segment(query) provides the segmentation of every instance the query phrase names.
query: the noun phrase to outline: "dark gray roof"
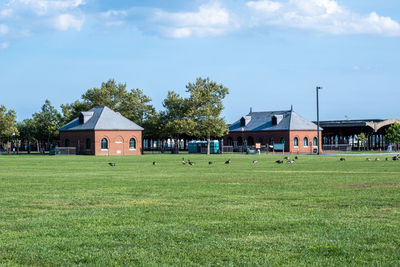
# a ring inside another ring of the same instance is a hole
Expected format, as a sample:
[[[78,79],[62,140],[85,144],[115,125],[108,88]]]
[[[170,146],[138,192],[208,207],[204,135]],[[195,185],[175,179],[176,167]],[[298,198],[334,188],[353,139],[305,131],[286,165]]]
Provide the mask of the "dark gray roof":
[[[377,123],[385,121],[387,119],[371,119],[367,120],[338,120],[324,121],[320,121],[320,126],[325,127],[359,127],[368,126],[368,123]]]
[[[246,126],[241,126],[241,119],[229,125],[229,131],[232,132],[242,131],[242,127],[244,131],[270,131],[293,130],[317,130],[317,125],[298,114],[292,110],[285,111],[279,111],[257,112],[252,112],[247,115],[242,117],[246,123]],[[272,118],[275,116],[277,123],[276,125],[272,125]],[[321,126],[319,130],[322,130]]]
[[[112,110],[107,107],[103,106],[99,106],[92,109],[87,112],[83,112],[79,115],[83,118],[83,123],[79,124],[79,116],[70,122],[59,129],[61,131],[68,131],[91,130],[143,130],[143,128],[123,116],[119,113]]]

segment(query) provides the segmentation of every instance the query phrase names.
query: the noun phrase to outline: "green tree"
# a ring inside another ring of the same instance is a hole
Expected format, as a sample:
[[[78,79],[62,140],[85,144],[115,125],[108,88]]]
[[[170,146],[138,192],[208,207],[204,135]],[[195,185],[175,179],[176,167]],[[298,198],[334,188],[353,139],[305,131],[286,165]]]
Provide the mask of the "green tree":
[[[172,91],[169,91],[167,97],[163,102],[163,106],[165,109],[165,111],[161,113],[161,118],[160,122],[164,124],[160,134],[166,137],[171,137],[174,141],[175,146],[172,152],[178,153],[179,149],[178,146],[179,136],[185,134],[190,134],[194,132],[195,122],[190,118],[189,107],[189,100],[182,97],[178,94]]]
[[[360,149],[360,143],[363,144],[363,148],[364,146],[364,145],[367,140],[367,138],[366,136],[363,132],[361,133],[358,135],[357,134],[356,141],[358,141],[359,147],[359,151]]]
[[[35,130],[33,135],[35,138],[43,143],[45,142],[50,143],[55,140],[58,140],[58,136],[59,134],[58,130],[60,126],[61,114],[52,106],[50,101],[47,99],[41,109],[41,111],[33,114],[32,122],[33,124],[32,128]]]
[[[145,121],[154,116],[156,112],[153,106],[150,104],[151,98],[145,95],[141,89],[132,89],[127,92],[126,84],[118,83],[113,79],[111,79],[102,83],[100,88],[93,88],[89,89],[81,96],[81,100],[77,100],[70,104],[65,104],[61,106],[63,114],[63,123],[65,124],[78,116],[80,112],[89,110],[97,106],[106,106],[115,111],[120,113],[124,116],[138,124],[143,125]]]
[[[398,149],[398,145],[400,142],[400,124],[398,123],[394,123],[387,129],[385,137],[385,140],[390,143],[395,144],[397,145],[397,149]]]
[[[26,140],[28,143],[28,153],[30,153],[30,147],[31,142],[36,142],[36,144],[38,140],[35,137],[36,133],[35,124],[33,119],[26,119],[22,121],[17,123],[17,128],[19,132],[19,136],[21,140]]]
[[[207,154],[210,154],[210,137],[221,137],[229,132],[228,127],[224,119],[220,117],[223,109],[223,100],[229,92],[228,88],[209,79],[197,78],[195,83],[189,83],[186,87],[187,91],[190,95],[188,102],[188,107],[189,115],[194,124],[193,131],[193,135],[207,139]]]
[[[14,134],[18,136],[18,130],[16,127],[16,114],[14,110],[7,110],[7,109],[4,105],[0,105],[0,138],[3,142],[7,142],[11,140],[12,140]]]

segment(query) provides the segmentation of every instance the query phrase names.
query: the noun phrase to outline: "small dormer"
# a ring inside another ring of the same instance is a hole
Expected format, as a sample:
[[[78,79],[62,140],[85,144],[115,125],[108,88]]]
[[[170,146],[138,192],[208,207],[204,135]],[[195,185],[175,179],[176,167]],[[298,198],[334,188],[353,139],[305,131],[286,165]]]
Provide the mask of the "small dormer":
[[[84,124],[93,116],[93,112],[81,112],[79,115],[79,125]]]
[[[251,121],[251,116],[243,116],[240,120],[240,126],[243,127],[247,126],[250,121]]]
[[[276,115],[272,116],[272,126],[274,126],[278,124],[282,121],[283,117],[283,115]]]

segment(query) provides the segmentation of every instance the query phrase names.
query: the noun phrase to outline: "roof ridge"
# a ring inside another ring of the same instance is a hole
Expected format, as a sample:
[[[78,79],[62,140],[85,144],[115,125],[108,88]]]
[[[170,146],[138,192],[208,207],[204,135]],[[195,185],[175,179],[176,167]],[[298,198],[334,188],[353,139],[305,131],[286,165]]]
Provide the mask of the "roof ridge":
[[[97,119],[95,123],[94,124],[93,129],[96,129],[96,127],[100,119],[102,112],[103,114],[104,108],[106,106],[96,106],[95,108],[101,109],[101,110],[98,115],[96,119]]]
[[[289,117],[288,130],[291,130],[292,114],[294,112],[292,108],[289,113],[290,119]]]

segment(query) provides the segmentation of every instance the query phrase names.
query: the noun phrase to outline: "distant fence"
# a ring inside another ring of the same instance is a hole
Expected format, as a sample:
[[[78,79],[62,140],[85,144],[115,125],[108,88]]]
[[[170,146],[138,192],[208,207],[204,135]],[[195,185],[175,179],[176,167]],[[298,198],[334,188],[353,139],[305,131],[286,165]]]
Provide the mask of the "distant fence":
[[[348,144],[332,144],[328,145],[326,144],[321,146],[323,151],[328,151],[332,150],[337,151],[351,151],[352,149],[352,145]]]
[[[74,147],[56,147],[54,150],[54,155],[76,155],[76,148]]]

